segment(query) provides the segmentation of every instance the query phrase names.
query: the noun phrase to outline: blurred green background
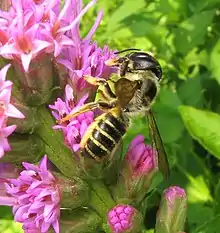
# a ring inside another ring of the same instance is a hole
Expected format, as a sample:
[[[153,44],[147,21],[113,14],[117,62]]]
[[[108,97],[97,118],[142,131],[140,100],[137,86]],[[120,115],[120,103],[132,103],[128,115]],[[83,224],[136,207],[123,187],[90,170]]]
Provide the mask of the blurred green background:
[[[164,72],[160,94],[153,108],[161,135],[167,151],[171,168],[171,177],[167,182],[160,185],[159,192],[170,185],[178,185],[186,190],[188,198],[188,214],[187,233],[220,233],[220,165],[219,161],[220,153],[220,118],[218,114],[220,109],[220,39],[220,0],[199,0],[195,1],[185,0],[162,0],[158,1],[136,0],[99,0],[95,8],[91,9],[81,22],[82,35],[86,35],[93,23],[99,9],[104,9],[104,17],[93,39],[102,47],[107,44],[112,49],[139,48],[143,50],[152,52],[157,58],[161,64]],[[147,233],[153,232],[156,211],[159,199],[154,195],[149,203],[145,218],[145,222],[148,229]],[[125,139],[125,147],[136,134],[147,134],[147,125],[143,119],[137,119],[137,124],[130,129]],[[0,220],[1,233],[12,233],[22,232],[18,224],[14,224],[9,220]],[[0,208],[1,219],[11,219],[10,208]],[[207,110],[206,113],[195,109]],[[183,107],[187,105],[194,108]],[[209,111],[217,113],[212,115]]]

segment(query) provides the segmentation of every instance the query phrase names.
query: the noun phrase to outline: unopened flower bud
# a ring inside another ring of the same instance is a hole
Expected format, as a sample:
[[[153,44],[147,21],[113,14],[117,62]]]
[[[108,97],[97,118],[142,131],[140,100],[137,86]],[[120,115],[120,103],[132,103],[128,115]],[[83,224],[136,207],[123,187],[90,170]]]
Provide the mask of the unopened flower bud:
[[[108,225],[111,230],[112,233],[137,233],[142,232],[141,226],[142,222],[142,215],[133,207],[129,205],[120,204],[112,208],[108,213]]]
[[[56,177],[58,186],[61,194],[61,206],[62,208],[66,208],[75,209],[80,207],[84,205],[88,202],[90,193],[88,185],[84,182],[78,178],[76,176],[73,180],[72,178],[71,180],[66,177],[62,176],[62,175],[57,173],[53,173]]]
[[[185,224],[186,220],[187,202],[186,194],[184,190],[179,187],[175,186],[171,187],[170,187],[164,191],[159,210],[157,215],[156,226],[156,233],[173,233],[182,232],[184,229]]]
[[[11,148],[12,149],[8,152],[6,154],[2,159],[2,161],[7,162],[15,163],[16,164],[20,164],[24,161],[31,162],[38,162],[44,153],[45,147],[45,145],[43,141],[38,137],[32,134],[33,135],[23,134],[24,135],[19,134],[15,134],[9,137],[9,141]]]
[[[1,162],[0,165],[0,197],[2,196],[4,196],[2,197],[7,196],[5,188],[5,184],[4,183],[8,180],[6,179],[13,178],[17,178],[19,174],[19,169],[13,164],[9,163],[5,163]]]
[[[52,58],[48,55],[43,55],[37,57],[31,61],[30,66],[26,73],[22,65],[19,61],[13,60],[13,65],[16,71],[15,78],[19,80],[20,84],[20,88],[23,93],[25,101],[28,105],[33,106],[37,106],[42,105],[51,101],[52,96],[56,88],[60,88],[59,83],[59,78],[55,68],[54,67]]]
[[[37,113],[37,108],[31,107],[28,106],[21,102],[17,100],[15,100],[12,96],[12,100],[11,103],[25,116],[25,120],[23,119],[13,118],[9,118],[8,120],[8,124],[11,125],[16,125],[16,127],[15,132],[20,133],[30,133],[30,134],[34,132],[35,128],[39,125],[39,121]]]
[[[144,143],[144,136],[140,135],[134,138],[129,146],[128,151],[125,157],[122,169],[121,168],[120,174],[117,185],[114,188],[114,195],[117,200],[121,200],[123,199],[128,201],[127,203],[131,201],[140,202],[146,193],[151,183],[152,178],[155,173],[158,169],[157,158],[157,154],[155,150],[150,146]]]
[[[75,153],[78,155],[80,162],[80,166],[87,180],[88,179],[104,179],[106,184],[110,184],[115,182],[118,176],[118,172],[119,166],[120,165],[119,160],[118,161],[119,156],[117,156],[118,151],[117,150],[114,154],[114,156],[107,156],[99,161],[96,161],[95,159],[87,157],[82,157],[79,152]]]
[[[71,211],[69,210],[63,210],[61,211],[60,228],[60,232],[65,233],[88,233],[99,232],[98,229],[100,229],[102,225],[102,223],[101,219],[97,214],[97,213],[88,209],[82,208],[84,209],[79,209]]]

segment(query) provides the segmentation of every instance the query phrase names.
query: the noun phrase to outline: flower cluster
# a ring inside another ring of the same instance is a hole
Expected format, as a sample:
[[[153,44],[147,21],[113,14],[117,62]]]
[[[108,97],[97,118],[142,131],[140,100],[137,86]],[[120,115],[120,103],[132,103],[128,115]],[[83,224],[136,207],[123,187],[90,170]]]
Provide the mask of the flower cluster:
[[[49,74],[47,70],[37,74],[38,71],[30,65],[44,60],[45,55],[50,56],[53,62],[60,66],[61,64],[66,68],[65,75],[65,81],[67,85],[65,89],[64,101],[58,98],[54,105],[50,105],[57,120],[69,113],[83,104],[92,93],[94,93],[94,88],[85,81],[84,75],[89,75],[97,77],[108,78],[114,69],[105,65],[105,61],[112,57],[113,53],[105,45],[104,49],[99,48],[96,43],[91,41],[92,37],[96,30],[103,16],[103,11],[99,12],[96,20],[92,28],[84,38],[81,38],[79,29],[81,17],[97,2],[94,0],[89,3],[83,8],[81,0],[67,0],[61,8],[61,0],[46,1],[20,0],[18,1],[12,1],[8,11],[0,11],[0,24],[1,28],[0,33],[0,55],[6,59],[10,59],[16,68],[25,74],[18,73],[22,78],[21,82],[23,86],[28,85],[25,89],[27,93],[27,96],[32,104],[32,94],[37,92],[33,88],[32,84],[37,85],[33,79],[33,75],[37,75],[39,80],[42,75],[41,83],[46,83],[45,79],[50,80],[53,74]],[[87,128],[93,120],[93,114],[91,112],[72,120],[67,124],[61,125],[57,127],[63,131],[66,143],[74,151],[79,150],[79,143]],[[41,92],[45,85],[49,86],[43,93],[48,93],[53,88],[49,80],[47,84],[43,84],[36,90]],[[44,67],[50,67],[50,64],[44,64]],[[46,78],[45,74],[48,74]]]
[[[12,179],[6,179],[5,183],[7,196],[3,198],[1,196],[0,203],[2,205],[9,205],[13,206],[13,212],[15,221],[23,223],[23,228],[27,233],[29,229],[37,229],[41,232],[46,233],[52,225],[56,233],[60,232],[59,231],[59,225],[58,221],[60,214],[60,194],[56,180],[52,174],[47,168],[47,157],[45,156],[42,160],[39,166],[37,166],[27,163],[23,163],[24,170],[21,172],[19,177]]]
[[[7,137],[15,130],[16,126],[16,125],[7,126],[7,121],[8,117],[20,118],[24,118],[24,115],[12,104],[11,103],[11,95],[13,82],[6,80],[6,75],[10,65],[6,65],[5,67],[0,70],[0,159],[4,154],[4,153],[10,150],[10,146],[8,143]]]
[[[54,57],[56,57],[60,54],[62,49],[68,46],[74,46],[74,41],[64,34],[76,27],[80,19],[95,2],[94,0],[89,4],[76,16],[75,20],[69,21],[71,11],[73,2],[71,1],[66,1],[64,6],[60,11],[61,1],[37,1],[29,0],[25,1],[19,0],[21,1],[12,1],[10,9],[6,12],[2,12],[1,17],[1,39],[0,43],[1,45],[0,54],[7,59],[12,59],[22,63],[25,72],[27,72],[31,61],[37,56],[44,52],[49,53],[53,53]]]

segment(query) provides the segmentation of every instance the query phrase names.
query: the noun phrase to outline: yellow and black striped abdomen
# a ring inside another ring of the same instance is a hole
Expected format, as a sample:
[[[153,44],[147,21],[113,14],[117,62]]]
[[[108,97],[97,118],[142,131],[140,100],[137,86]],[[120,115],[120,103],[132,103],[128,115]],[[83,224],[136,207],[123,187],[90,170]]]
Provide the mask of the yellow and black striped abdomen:
[[[92,131],[90,136],[81,151],[81,155],[87,157],[91,157],[99,161],[102,157],[110,155],[115,146],[117,145],[123,135],[125,134],[126,130],[126,126],[122,119],[118,118],[118,119],[110,112],[109,112],[102,118],[100,118],[100,120],[96,122],[96,125]]]

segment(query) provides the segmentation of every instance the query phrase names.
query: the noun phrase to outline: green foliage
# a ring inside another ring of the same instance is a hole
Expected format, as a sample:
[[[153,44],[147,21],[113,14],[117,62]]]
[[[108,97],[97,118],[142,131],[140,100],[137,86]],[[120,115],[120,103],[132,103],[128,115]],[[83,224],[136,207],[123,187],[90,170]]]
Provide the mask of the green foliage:
[[[211,153],[217,157],[219,158],[220,156],[220,117],[218,114],[206,111],[202,111],[194,108],[185,106],[181,106],[180,108],[180,112],[186,127],[190,133],[192,137],[196,140],[205,148]]]

